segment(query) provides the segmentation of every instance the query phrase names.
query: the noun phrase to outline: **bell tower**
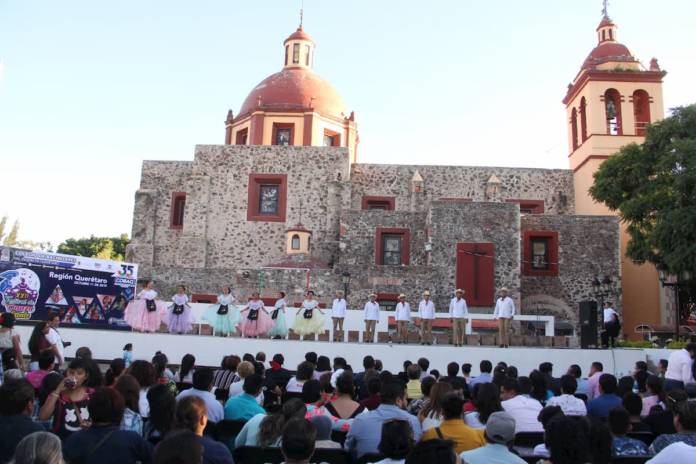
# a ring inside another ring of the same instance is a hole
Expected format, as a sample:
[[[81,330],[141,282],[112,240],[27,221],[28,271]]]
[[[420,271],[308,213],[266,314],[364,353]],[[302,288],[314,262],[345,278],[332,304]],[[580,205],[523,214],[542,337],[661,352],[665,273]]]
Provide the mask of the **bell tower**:
[[[664,118],[662,82],[666,73],[660,69],[657,59],[653,58],[647,68],[617,39],[617,26],[608,15],[605,2],[602,19],[596,29],[597,44],[587,57],[573,81],[569,84],[563,102],[566,107],[569,159],[574,178],[576,215],[614,215],[605,205],[597,203],[590,197],[589,190],[593,183],[593,174],[605,160],[630,143],[644,143],[647,125]],[[655,268],[651,264],[637,265],[625,256],[628,234],[622,224],[621,239],[622,264],[620,277],[622,284],[623,325],[626,336],[635,337],[634,328],[640,324],[664,324],[662,294]],[[587,271],[599,273],[601,269]]]

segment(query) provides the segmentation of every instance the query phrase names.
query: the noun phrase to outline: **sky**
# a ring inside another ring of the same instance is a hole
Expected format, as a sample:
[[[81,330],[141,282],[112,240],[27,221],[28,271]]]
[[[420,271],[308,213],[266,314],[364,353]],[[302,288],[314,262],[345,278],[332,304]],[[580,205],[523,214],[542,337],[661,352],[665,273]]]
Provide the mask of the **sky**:
[[[20,221],[20,239],[58,243],[70,237],[111,236],[131,232],[133,201],[143,160],[192,160],[195,144],[221,144],[224,139],[224,120],[228,108],[237,113],[245,97],[258,82],[282,68],[283,41],[298,25],[301,0],[147,0],[96,1],[92,0],[0,0],[0,214]],[[315,71],[333,84],[356,115],[360,135],[359,162],[568,168],[566,116],[561,100],[587,54],[596,44],[595,29],[601,18],[601,0],[503,0],[499,1],[447,0],[419,1],[411,0],[304,0],[304,28],[316,41]],[[664,85],[665,107],[696,103],[696,3],[692,0],[611,0],[608,12],[619,27],[618,37],[646,66],[654,55],[668,72]]]

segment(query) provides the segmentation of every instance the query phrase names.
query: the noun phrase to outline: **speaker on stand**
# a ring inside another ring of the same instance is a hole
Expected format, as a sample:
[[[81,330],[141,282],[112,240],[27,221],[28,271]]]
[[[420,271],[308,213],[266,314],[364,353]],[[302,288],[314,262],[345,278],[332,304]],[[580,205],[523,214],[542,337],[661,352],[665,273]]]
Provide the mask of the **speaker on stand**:
[[[580,344],[582,349],[598,348],[598,306],[596,301],[583,301],[579,303],[580,326]]]

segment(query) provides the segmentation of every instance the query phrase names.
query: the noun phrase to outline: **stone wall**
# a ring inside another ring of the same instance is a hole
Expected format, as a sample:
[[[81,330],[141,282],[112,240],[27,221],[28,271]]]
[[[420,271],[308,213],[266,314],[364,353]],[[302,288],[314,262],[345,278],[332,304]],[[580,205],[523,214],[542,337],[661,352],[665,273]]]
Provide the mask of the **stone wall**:
[[[574,214],[573,171],[553,169],[456,166],[353,164],[351,172],[351,209],[360,209],[362,196],[393,196],[396,200],[396,210],[426,210],[430,202],[445,198],[467,198],[476,202],[489,200],[502,201],[509,199],[543,200],[545,204],[545,212],[549,214]],[[486,198],[486,186],[488,181],[494,174],[501,182],[499,192],[492,198]],[[417,170],[423,179],[423,193],[413,193],[411,188],[413,176]]]
[[[558,235],[559,256],[558,260],[559,272],[557,277],[537,277],[523,276],[521,280],[523,311],[528,314],[553,314],[561,320],[567,320],[574,324],[578,322],[579,304],[582,300],[595,300],[591,283],[595,275],[611,275],[614,281],[619,282],[621,257],[619,244],[620,234],[618,218],[607,216],[566,216],[524,215],[521,220],[522,231],[528,230],[543,231],[556,231]],[[615,300],[617,312],[621,310],[620,285],[617,282]]]

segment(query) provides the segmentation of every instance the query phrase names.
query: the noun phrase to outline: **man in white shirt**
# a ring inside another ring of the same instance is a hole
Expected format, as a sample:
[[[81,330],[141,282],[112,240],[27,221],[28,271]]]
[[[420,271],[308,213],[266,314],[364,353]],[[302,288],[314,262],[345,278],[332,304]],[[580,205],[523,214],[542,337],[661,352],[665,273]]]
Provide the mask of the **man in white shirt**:
[[[507,378],[503,383],[501,390],[501,403],[503,410],[515,419],[515,433],[524,432],[544,432],[543,425],[538,421],[539,412],[543,409],[540,402],[525,395],[519,394],[520,387],[517,379],[511,378]]]
[[[343,334],[343,325],[346,314],[347,304],[346,300],[344,298],[344,292],[339,289],[336,293],[336,297],[333,301],[331,313],[331,317],[333,322],[333,341],[341,341],[344,339]]]
[[[411,313],[410,304],[406,301],[406,295],[402,293],[398,297],[399,301],[396,306],[395,312],[397,328],[397,344],[408,343],[408,325],[411,319],[410,311]]]
[[[508,289],[504,287],[500,289],[500,296],[497,301],[494,312],[494,318],[499,322],[499,329],[500,347],[509,348],[509,335],[511,322],[515,314],[515,308],[514,301],[508,295]]]
[[[667,446],[650,460],[645,462],[648,464],[670,464],[694,462],[696,461],[696,446],[691,446],[683,442],[676,442]]]
[[[455,296],[451,301],[449,307],[449,316],[453,324],[453,342],[454,346],[463,346],[466,325],[468,318],[468,309],[466,301],[464,297],[465,290],[461,289],[456,289]]]
[[[686,384],[694,380],[692,377],[692,367],[696,354],[696,343],[689,343],[685,348],[672,352],[669,357],[668,366],[665,375],[665,390],[669,391],[677,389],[683,389]]]
[[[421,345],[432,345],[432,324],[435,317],[435,309],[434,304],[430,298],[431,293],[427,290],[423,292],[423,298],[419,304],[418,315],[421,325]]]
[[[57,363],[56,368],[60,368],[64,361],[64,350],[65,346],[59,333],[57,330],[60,324],[60,316],[56,313],[50,313],[48,322],[49,328],[48,332],[45,337],[47,341],[51,344],[57,354]]]
[[[619,334],[620,328],[619,315],[612,307],[610,302],[605,302],[603,312],[603,326],[604,330],[601,334],[602,344],[604,348],[615,347],[615,339]]]
[[[574,396],[575,392],[577,389],[577,380],[571,375],[565,374],[560,380],[561,395],[553,397],[547,401],[546,406],[559,406],[564,414],[567,416],[585,416],[587,413],[585,402]]]
[[[376,324],[379,319],[379,305],[376,301],[376,294],[372,292],[369,296],[369,301],[365,303],[364,310],[365,332],[363,341],[366,343],[373,343],[374,341]]]

